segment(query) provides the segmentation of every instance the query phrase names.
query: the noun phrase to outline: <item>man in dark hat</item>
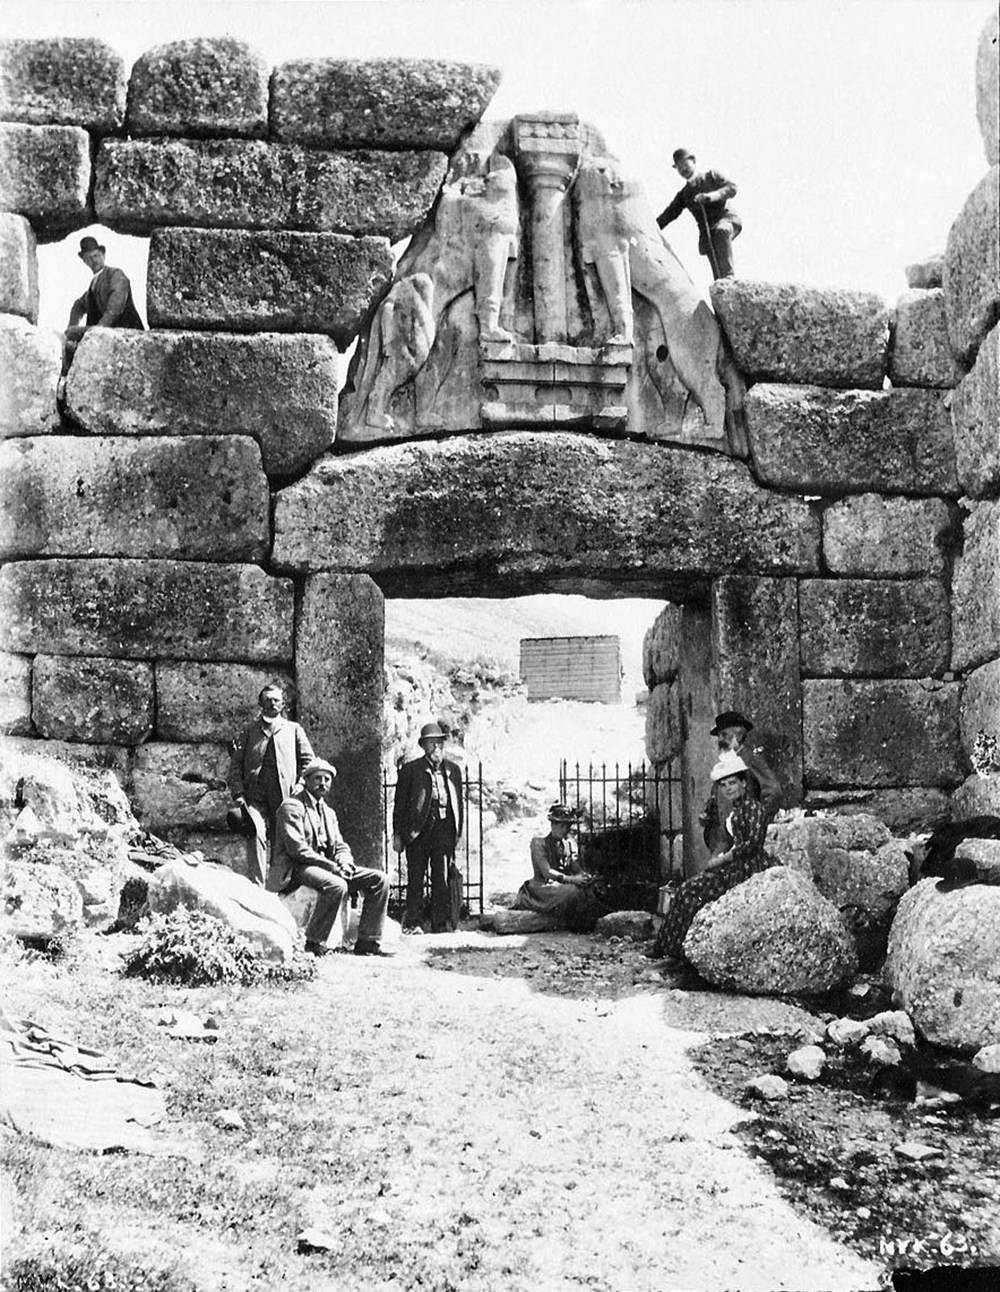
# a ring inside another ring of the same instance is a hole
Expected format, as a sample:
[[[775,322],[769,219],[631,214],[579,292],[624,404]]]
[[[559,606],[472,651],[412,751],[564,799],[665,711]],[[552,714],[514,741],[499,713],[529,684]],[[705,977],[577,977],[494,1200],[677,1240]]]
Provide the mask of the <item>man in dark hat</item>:
[[[748,739],[754,724],[739,711],[727,710],[718,714],[710,734],[716,737],[720,753],[731,752],[738,755],[746,766],[747,793],[761,802],[767,822],[771,821],[777,812],[781,802],[782,788],[780,781],[768,765],[762,748]],[[712,792],[700,819],[705,831],[706,844],[712,848],[711,834],[720,826],[716,795]]]
[[[679,217],[685,209],[690,211],[699,227],[699,253],[709,258],[715,279],[733,277],[732,242],[742,230],[741,219],[728,203],[737,191],[735,184],[714,169],[698,170],[695,155],[685,148],[678,148],[673,153],[673,166],[686,182],[656,220],[661,229]]]
[[[129,279],[123,271],[107,265],[105,261],[106,248],[90,235],[81,239],[79,257],[93,274],[89,288],[72,305],[65,339],[63,374],[67,372],[76,348],[88,327],[96,326],[144,330],[144,325],[134,304]],[[80,325],[81,318],[87,321]]]
[[[449,931],[454,926],[450,923],[447,872],[463,829],[463,800],[461,771],[455,763],[444,758],[445,731],[435,722],[422,726],[419,742],[424,752],[422,757],[404,763],[399,770],[393,809],[393,847],[396,852],[407,851],[407,892],[403,931],[421,932],[423,888],[428,861],[431,873],[431,928],[434,933]]]

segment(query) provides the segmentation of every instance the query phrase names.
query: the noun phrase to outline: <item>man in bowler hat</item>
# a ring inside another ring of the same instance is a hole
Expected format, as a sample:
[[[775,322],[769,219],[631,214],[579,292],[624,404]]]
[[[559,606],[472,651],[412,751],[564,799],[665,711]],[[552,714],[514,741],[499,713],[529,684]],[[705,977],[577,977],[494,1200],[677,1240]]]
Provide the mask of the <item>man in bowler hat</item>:
[[[134,303],[129,279],[123,271],[107,265],[105,259],[106,248],[90,235],[81,239],[79,257],[93,274],[89,287],[72,305],[65,337],[64,362],[63,373],[67,372],[74,353],[87,328],[95,326],[144,330],[144,325]]]
[[[431,928],[434,933],[450,931],[447,870],[454,857],[457,841],[462,836],[464,808],[461,771],[455,763],[444,758],[445,733],[436,722],[422,726],[419,742],[424,752],[422,757],[404,763],[399,770],[393,809],[393,845],[396,852],[407,851],[407,891],[403,931],[421,932],[421,910],[425,875],[429,861],[431,874]]]
[[[742,229],[741,220],[728,201],[737,194],[736,184],[714,169],[698,170],[695,155],[685,148],[678,148],[673,153],[673,166],[686,182],[656,220],[661,229],[679,217],[685,209],[691,212],[699,227],[699,253],[709,258],[715,279],[733,277],[732,243]]]

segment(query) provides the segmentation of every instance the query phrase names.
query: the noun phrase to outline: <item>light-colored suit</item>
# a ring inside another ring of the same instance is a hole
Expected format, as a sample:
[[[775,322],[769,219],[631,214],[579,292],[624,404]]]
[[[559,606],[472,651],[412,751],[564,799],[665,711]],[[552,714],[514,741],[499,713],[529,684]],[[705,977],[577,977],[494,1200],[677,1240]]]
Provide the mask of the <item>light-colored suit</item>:
[[[283,801],[291,795],[304,769],[315,756],[308,738],[299,724],[280,716],[268,727],[259,716],[232,742],[228,787],[234,799],[245,798],[256,832],[246,840],[246,860],[247,876],[253,883],[264,884],[268,868],[269,842],[274,836],[274,818]]]

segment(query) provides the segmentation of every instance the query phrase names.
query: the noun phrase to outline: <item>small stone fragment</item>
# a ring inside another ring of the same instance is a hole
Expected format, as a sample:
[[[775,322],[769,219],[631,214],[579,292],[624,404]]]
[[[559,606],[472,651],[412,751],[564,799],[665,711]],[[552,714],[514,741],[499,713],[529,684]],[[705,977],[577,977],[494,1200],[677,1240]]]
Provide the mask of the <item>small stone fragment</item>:
[[[916,1041],[914,1026],[908,1014],[904,1010],[883,1011],[871,1017],[867,1022],[869,1035],[888,1036],[900,1043],[912,1046]]]
[[[234,1109],[222,1109],[215,1116],[215,1124],[222,1129],[227,1130],[240,1130],[245,1129],[246,1125],[245,1121],[239,1112]]]
[[[941,1156],[941,1149],[915,1141],[905,1141],[894,1146],[894,1151],[900,1156],[916,1162],[920,1162],[934,1156]]]
[[[828,1038],[835,1044],[842,1046],[858,1044],[868,1033],[868,1027],[866,1023],[848,1018],[838,1018],[828,1024],[826,1033]]]
[[[975,1054],[972,1060],[973,1065],[985,1072],[1000,1073],[1000,1043],[995,1043],[983,1047]]]
[[[793,1051],[787,1056],[786,1063],[788,1071],[794,1075],[803,1077],[808,1080],[813,1081],[819,1077],[825,1064],[825,1054],[820,1047],[813,1045],[807,1045]]]
[[[870,1035],[861,1042],[860,1051],[873,1063],[879,1066],[897,1066],[901,1061],[901,1054],[896,1044],[892,1041],[879,1036]]]
[[[787,1099],[789,1092],[788,1083],[778,1075],[770,1073],[761,1075],[752,1079],[746,1083],[746,1088],[750,1093],[769,1100],[778,1100]]]

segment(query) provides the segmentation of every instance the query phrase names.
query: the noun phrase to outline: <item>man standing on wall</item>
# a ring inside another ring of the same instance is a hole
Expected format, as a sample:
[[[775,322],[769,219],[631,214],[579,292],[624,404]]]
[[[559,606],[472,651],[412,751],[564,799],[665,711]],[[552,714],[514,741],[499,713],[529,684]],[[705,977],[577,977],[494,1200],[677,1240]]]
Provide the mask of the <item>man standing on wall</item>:
[[[447,872],[463,829],[463,800],[461,771],[455,763],[444,758],[445,733],[436,722],[422,726],[419,743],[424,751],[423,756],[403,764],[399,771],[393,806],[393,847],[396,852],[407,851],[407,892],[403,931],[421,932],[421,911],[425,876],[429,860],[431,875],[431,928],[434,933],[450,931]]]
[[[273,841],[275,816],[282,802],[291,795],[305,768],[314,758],[312,746],[302,726],[282,716],[285,700],[283,689],[276,681],[262,688],[258,698],[260,713],[232,743],[229,783],[233,801],[246,823],[246,874],[252,883],[264,885],[267,879],[270,845]]]
[[[79,256],[93,274],[89,288],[72,304],[65,337],[63,375],[68,370],[77,346],[88,328],[95,326],[144,330],[144,325],[134,303],[129,279],[122,270],[108,266],[105,261],[106,248],[90,235],[81,240]]]
[[[686,182],[656,220],[660,229],[677,219],[686,208],[694,216],[699,228],[699,253],[709,258],[715,279],[733,277],[732,243],[742,229],[741,219],[727,203],[736,193],[736,186],[718,171],[710,169],[698,171],[694,154],[682,147],[673,152],[673,166]]]

